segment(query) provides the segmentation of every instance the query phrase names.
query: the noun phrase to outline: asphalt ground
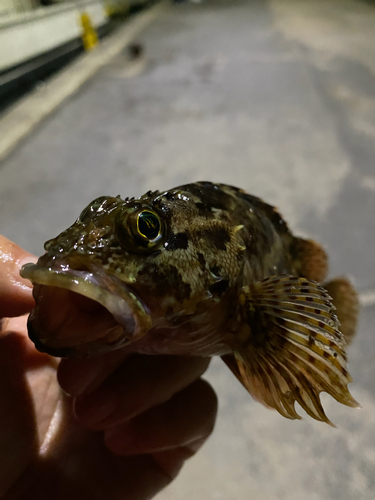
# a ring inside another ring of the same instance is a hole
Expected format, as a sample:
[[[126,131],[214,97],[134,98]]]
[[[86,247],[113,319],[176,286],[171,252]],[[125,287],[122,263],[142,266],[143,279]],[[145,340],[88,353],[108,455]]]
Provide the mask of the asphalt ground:
[[[130,63],[125,49],[106,65],[61,107],[48,117],[0,165],[0,232],[35,254],[41,254],[43,242],[70,225],[89,201],[102,194],[137,196],[150,189],[164,189],[195,180],[209,180],[237,185],[277,206],[295,233],[322,241],[330,256],[330,276],[349,274],[360,292],[362,307],[357,337],[349,351],[349,368],[354,380],[350,390],[363,407],[360,411],[347,408],[322,395],[327,414],[339,429],[307,419],[290,422],[252,400],[220,360],[214,360],[207,376],[219,394],[220,409],[215,433],[199,454],[187,464],[180,477],[157,498],[164,500],[250,499],[265,500],[373,500],[375,495],[375,366],[374,360],[375,282],[374,255],[375,233],[375,6],[369,2],[353,1],[256,0],[210,0],[197,4],[170,5],[136,39],[145,48],[141,61]]]

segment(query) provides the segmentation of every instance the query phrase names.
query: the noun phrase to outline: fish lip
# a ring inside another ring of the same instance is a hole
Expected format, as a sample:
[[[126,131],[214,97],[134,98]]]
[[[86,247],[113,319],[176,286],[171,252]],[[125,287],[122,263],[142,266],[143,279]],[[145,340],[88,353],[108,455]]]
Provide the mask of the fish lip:
[[[35,264],[29,263],[24,265],[20,272],[22,277],[28,279],[35,285],[42,285],[66,289],[88,298],[104,307],[124,330],[124,334],[118,342],[106,345],[101,344],[98,354],[119,348],[140,339],[152,326],[152,320],[147,308],[134,292],[128,284],[124,283],[117,277],[104,272],[101,267],[95,265],[85,266],[84,270],[72,268],[65,260],[59,260],[55,258],[48,262],[43,257]],[[73,346],[51,346],[40,337],[34,328],[35,308],[28,319],[28,326],[29,336],[38,350],[59,357],[88,357],[96,354],[95,341]]]
[[[36,333],[33,325],[29,315],[27,323],[28,334],[31,341],[34,343],[35,347],[39,352],[46,353],[52,356],[62,358],[66,357],[70,357],[70,353],[72,349],[68,347],[55,348],[47,345],[41,341]]]

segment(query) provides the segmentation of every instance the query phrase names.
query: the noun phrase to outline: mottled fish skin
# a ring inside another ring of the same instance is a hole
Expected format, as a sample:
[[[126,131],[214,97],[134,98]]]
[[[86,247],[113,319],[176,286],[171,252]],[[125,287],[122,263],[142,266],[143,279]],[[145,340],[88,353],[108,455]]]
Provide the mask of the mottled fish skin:
[[[244,284],[252,283],[271,275],[287,273],[295,274],[296,266],[290,251],[293,238],[285,222],[273,207],[235,187],[207,182],[198,182],[178,187],[161,193],[157,191],[147,193],[139,198],[123,200],[119,197],[102,197],[104,204],[99,212],[90,209],[90,204],[73,225],[54,239],[48,241],[45,246],[47,253],[40,259],[40,265],[48,265],[53,259],[65,259],[73,268],[90,269],[91,265],[99,266],[108,274],[117,276],[121,281],[130,284],[136,293],[147,305],[152,314],[154,327],[143,340],[137,343],[137,352],[212,355],[229,352],[228,345],[238,329],[236,324],[238,291]],[[116,237],[115,222],[117,214],[128,206],[149,207],[160,215],[166,226],[162,246],[147,255],[127,252],[121,245]]]
[[[236,187],[208,182],[195,182],[163,192],[148,192],[139,198],[100,197],[87,206],[74,224],[58,236],[45,244],[46,254],[35,264],[24,268],[21,274],[35,283],[34,294],[37,304],[29,319],[29,334],[39,350],[58,356],[75,357],[91,356],[119,348],[145,354],[199,355],[205,356],[220,355],[252,395],[266,406],[275,409],[288,419],[300,418],[293,407],[296,401],[315,419],[331,423],[325,414],[319,398],[320,392],[325,391],[345,405],[358,407],[347,388],[351,378],[346,368],[345,336],[351,339],[355,331],[358,303],[355,291],[346,279],[334,280],[328,284],[335,296],[335,306],[326,290],[318,282],[324,281],[327,270],[327,256],[318,243],[293,236],[277,210],[272,206]],[[67,303],[64,310],[54,310],[56,300]],[[335,307],[343,323],[341,333]],[[82,304],[78,295],[87,297]],[[98,324],[93,319],[92,314],[97,314]],[[71,303],[76,315],[69,312]]]

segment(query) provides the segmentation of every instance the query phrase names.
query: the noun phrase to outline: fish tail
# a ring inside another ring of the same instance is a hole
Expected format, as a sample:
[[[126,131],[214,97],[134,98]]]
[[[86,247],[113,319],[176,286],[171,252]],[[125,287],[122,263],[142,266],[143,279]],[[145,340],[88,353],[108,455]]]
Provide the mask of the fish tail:
[[[338,277],[324,284],[324,287],[332,298],[332,302],[336,308],[336,314],[338,317],[340,324],[340,330],[344,336],[347,344],[350,344],[356,332],[356,328],[359,309],[359,300],[358,295],[354,287],[346,277]]]
[[[293,260],[297,276],[302,276],[308,279],[322,283],[327,275],[328,267],[328,257],[322,246],[313,240],[309,240],[301,238],[293,238],[290,248],[290,252]]]

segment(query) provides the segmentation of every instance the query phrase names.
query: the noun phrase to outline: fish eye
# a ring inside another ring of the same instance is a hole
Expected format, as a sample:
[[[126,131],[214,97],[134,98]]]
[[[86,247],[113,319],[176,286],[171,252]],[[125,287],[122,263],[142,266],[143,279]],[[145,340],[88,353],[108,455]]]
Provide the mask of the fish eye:
[[[116,236],[120,243],[127,251],[135,253],[146,253],[154,251],[160,244],[162,240],[165,226],[157,213],[150,208],[128,207],[121,211],[116,218]]]
[[[144,238],[149,241],[155,240],[160,234],[161,228],[160,218],[153,212],[147,211],[149,210],[144,210],[138,214],[137,219],[137,229],[140,235]]]
[[[91,218],[93,214],[101,210],[104,203],[108,200],[108,196],[101,196],[92,201],[81,213],[78,220],[81,222],[88,222]]]

